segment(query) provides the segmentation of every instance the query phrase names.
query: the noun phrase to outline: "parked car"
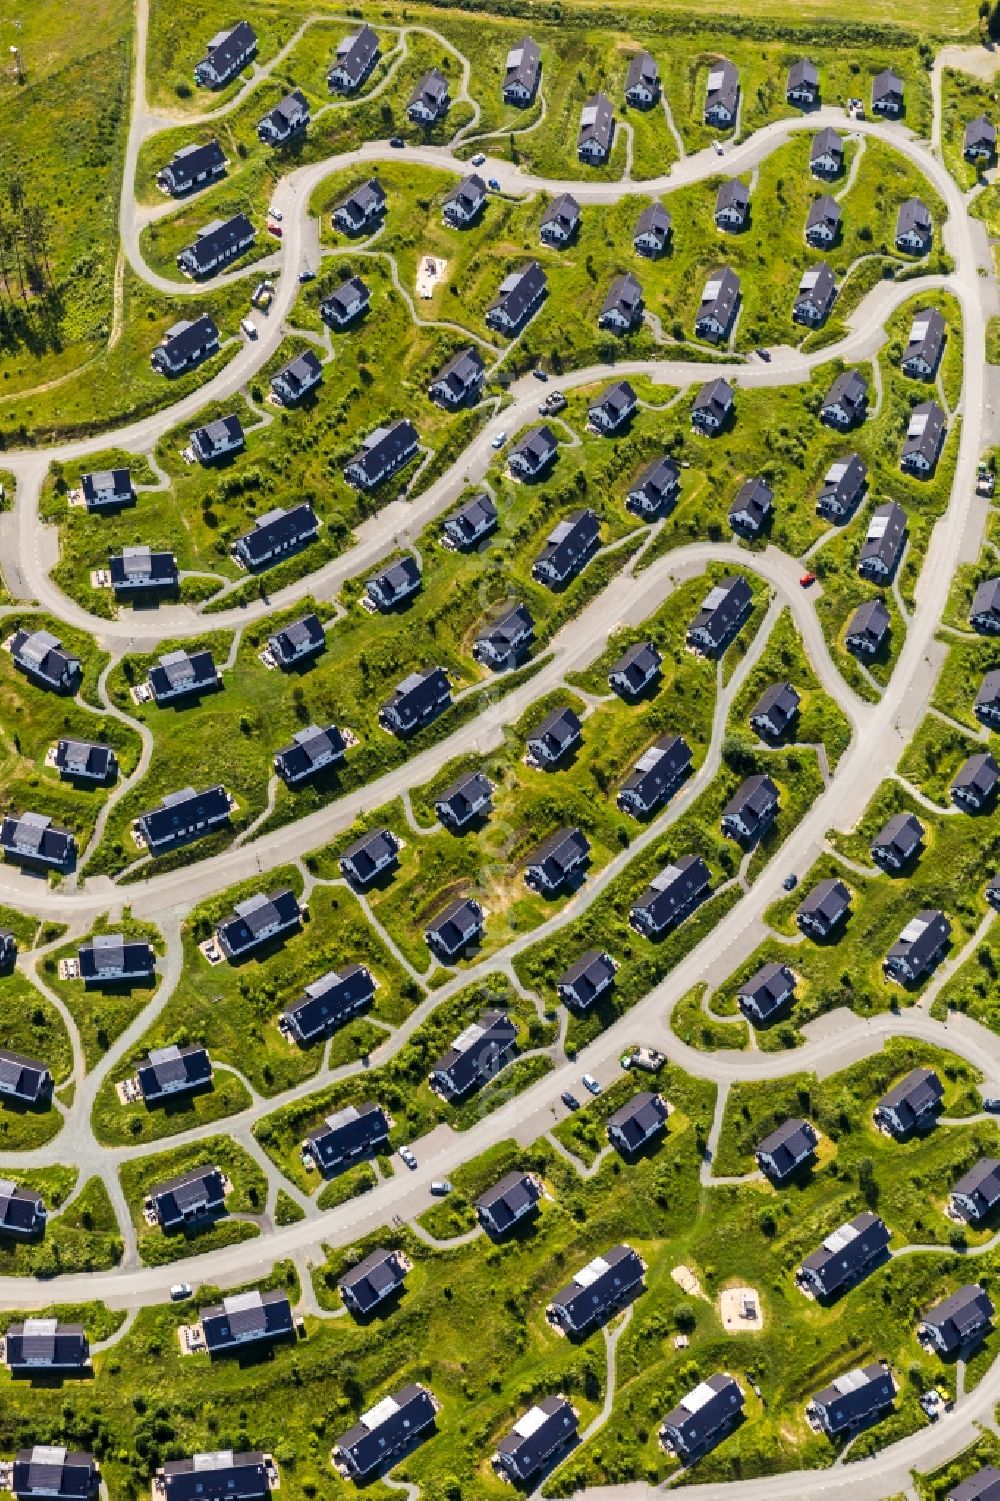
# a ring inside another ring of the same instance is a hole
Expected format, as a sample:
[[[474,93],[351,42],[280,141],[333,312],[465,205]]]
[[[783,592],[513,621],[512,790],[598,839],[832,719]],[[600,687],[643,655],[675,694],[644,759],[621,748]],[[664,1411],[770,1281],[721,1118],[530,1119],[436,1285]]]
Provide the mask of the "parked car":
[[[536,368],[532,371],[534,378],[545,383],[549,378],[547,372],[540,368]]]
[[[800,581],[801,587],[806,588],[810,587],[815,581],[816,577],[814,573],[808,572],[801,576]]]
[[[665,1061],[665,1055],[657,1049],[648,1047],[638,1047],[621,1056],[621,1067],[626,1070],[637,1069],[655,1073],[661,1068]]]
[[[315,271],[308,267],[304,267],[299,274],[299,282],[304,283],[310,281],[315,278]]]
[[[170,1287],[170,1298],[174,1301],[180,1301],[185,1300],[193,1296],[193,1289],[191,1285],[185,1281],[181,1283],[175,1284]]]
[[[417,1160],[414,1154],[410,1148],[402,1145],[399,1149],[399,1155],[404,1162],[411,1170],[417,1168]]]
[[[721,142],[717,141],[713,141],[712,146],[715,153],[720,156],[724,154],[724,148]]]
[[[283,219],[283,213],[279,210],[272,207],[269,211],[270,218],[280,223]]]
[[[478,167],[484,164],[486,160],[486,153],[478,152],[471,157],[471,165]]]
[[[432,1195],[439,1196],[445,1196],[452,1192],[452,1186],[448,1180],[433,1180],[430,1186],[430,1191]]]
[[[267,227],[269,233],[278,238],[283,237],[283,229],[279,224],[269,223]]]
[[[504,445],[507,440],[507,433],[504,430],[496,435],[492,441],[492,445],[493,449],[498,450]]]
[[[402,137],[394,136],[389,139],[390,147],[397,149],[405,148],[405,141]]]
[[[761,347],[756,349],[756,353],[761,360],[767,363],[771,363],[771,353],[765,348]]]
[[[256,326],[250,318],[245,318],[241,320],[241,327],[245,335],[252,340],[256,340],[258,332]]]
[[[570,1091],[563,1091],[560,1097],[562,1102],[569,1110],[574,1111],[580,1109],[580,1102]]]
[[[597,1080],[590,1074],[583,1074],[582,1081],[584,1085],[591,1094],[596,1095],[601,1092],[601,1087]]]
[[[782,884],[785,891],[790,891],[794,890],[798,883],[798,879],[796,873],[789,873],[784,879]]]
[[[488,179],[488,186],[491,191],[500,191],[500,182],[496,177]]]

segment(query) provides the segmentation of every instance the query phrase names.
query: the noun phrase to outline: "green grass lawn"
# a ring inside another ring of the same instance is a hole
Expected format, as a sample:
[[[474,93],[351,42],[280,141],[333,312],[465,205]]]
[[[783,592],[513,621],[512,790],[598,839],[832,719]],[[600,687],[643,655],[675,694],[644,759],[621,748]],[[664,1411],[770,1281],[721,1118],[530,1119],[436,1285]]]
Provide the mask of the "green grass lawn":
[[[121,1259],[122,1241],[107,1190],[99,1178],[91,1178],[63,1212],[62,1207],[74,1189],[78,1175],[75,1169],[63,1166],[26,1170],[5,1170],[6,1177],[41,1194],[48,1211],[48,1221],[43,1238],[35,1243],[20,1243],[6,1238],[0,1239],[0,1270],[1,1274],[47,1278],[63,1273],[97,1271],[115,1266]]]
[[[75,371],[106,347],[111,329],[120,180],[128,113],[131,10],[125,0],[93,0],[70,28],[65,26],[65,8],[55,0],[39,0],[25,14],[0,21],[0,38],[5,64],[0,84],[0,137],[4,142],[4,197],[18,245],[7,249],[0,289],[0,429],[7,423],[6,403],[11,396]],[[45,214],[43,241],[37,241],[29,219],[19,210],[22,203]],[[25,81],[18,85],[9,54],[18,45]]]
[[[0,400],[0,438],[8,446],[48,443],[90,435],[156,412],[192,392],[225,367],[237,348],[236,337],[239,320],[245,311],[247,291],[237,284],[211,289],[184,300],[184,306],[144,285],[127,266],[123,275],[121,336],[113,346],[103,339],[89,352],[87,360],[57,384],[47,385],[41,370],[22,361],[20,388],[10,386]],[[222,345],[218,353],[194,370],[170,380],[154,371],[149,358],[169,327],[182,317],[192,318],[205,311],[216,320]]]
[[[68,1079],[72,1069],[72,1047],[63,1019],[51,1002],[37,990],[21,972],[15,971],[0,982],[0,1034],[7,1049],[42,1061],[49,1067],[55,1091]],[[22,1106],[5,1098],[0,1108],[0,1143],[5,1151],[19,1151],[39,1147],[56,1135],[63,1125],[63,1118],[50,1100],[39,1109]]]
[[[807,1109],[837,1144],[807,1181],[780,1194],[764,1184],[702,1189],[699,1152],[712,1115],[714,1089],[668,1066],[656,1081],[674,1106],[665,1140],[634,1165],[611,1156],[585,1181],[543,1142],[522,1150],[506,1141],[455,1174],[455,1201],[432,1219],[436,1232],[468,1227],[472,1198],[514,1166],[540,1173],[550,1196],[532,1226],[499,1249],[482,1236],[457,1247],[432,1249],[402,1229],[385,1228],[366,1241],[331,1252],[313,1276],[323,1306],[338,1308],[337,1277],[376,1244],[401,1246],[413,1263],[402,1298],[363,1328],[347,1317],[326,1323],[307,1317],[304,1338],[253,1361],[254,1404],[246,1404],[246,1367],[180,1356],[175,1330],[191,1310],[167,1305],[143,1310],[124,1339],[96,1361],[95,1382],[54,1389],[5,1385],[0,1438],[10,1449],[29,1422],[35,1434],[89,1442],[111,1488],[137,1489],[175,1445],[186,1453],[212,1446],[258,1447],[275,1454],[289,1495],[347,1497],[351,1489],[328,1467],[329,1448],[371,1402],[410,1379],[427,1382],[442,1405],[435,1435],[408,1456],[395,1475],[441,1495],[456,1476],[468,1501],[499,1500],[503,1490],[487,1463],[498,1439],[533,1401],[553,1390],[569,1394],[584,1427],[604,1396],[604,1345],[599,1333],[577,1346],[555,1335],[542,1317],[552,1293],[592,1256],[625,1238],[647,1263],[646,1284],[618,1346],[617,1379],[610,1420],[555,1473],[548,1489],[567,1496],[579,1485],[662,1481],[673,1468],[657,1445],[656,1430],[667,1409],[699,1380],[722,1368],[760,1384],[764,1405],[751,1396],[744,1426],[697,1466],[696,1479],[707,1483],[832,1462],[837,1451],[806,1428],[802,1410],[810,1395],[847,1367],[875,1357],[891,1360],[901,1385],[895,1414],[865,1435],[872,1448],[917,1427],[920,1384],[955,1390],[951,1368],[920,1351],[914,1336],[920,1313],[968,1277],[933,1199],[987,1141],[983,1126],[943,1127],[912,1145],[888,1143],[867,1126],[871,1103],[884,1086],[914,1061],[931,1059],[947,1077],[949,1109],[961,1109],[969,1071],[951,1058],[898,1044],[823,1085],[807,1078],[780,1086],[795,1110]],[[940,1250],[888,1263],[830,1308],[806,1300],[793,1287],[792,1270],[825,1234],[873,1200],[887,1217],[897,1247],[913,1239],[939,1243]],[[765,1313],[764,1333],[732,1339],[723,1335],[715,1306],[719,1291],[735,1282],[756,1288]],[[573,1121],[571,1149],[589,1159],[603,1138],[603,1116],[636,1081],[627,1078]],[[136,1205],[147,1177],[189,1165],[180,1153],[143,1161],[126,1188]],[[681,1262],[695,1270],[707,1300],[684,1295],[669,1273]],[[723,1145],[752,1130],[733,1091]],[[761,1128],[783,1100],[772,1093],[745,1101]],[[248,1204],[256,1170],[227,1156]],[[990,1285],[997,1272],[996,1251],[976,1261],[976,1275]],[[279,1266],[265,1284],[295,1290],[292,1269]],[[211,1140],[202,1150],[218,1160],[226,1144]],[[686,1350],[673,1345],[679,1330],[690,1335]]]
[[[368,923],[355,897],[346,888],[316,888],[309,897],[307,921],[291,936],[238,963],[211,965],[197,948],[236,901],[256,890],[275,891],[289,885],[301,894],[302,878],[294,868],[277,869],[203,903],[190,914],[184,928],[184,970],[181,982],[150,1030],[137,1044],[137,1052],[171,1041],[203,1042],[215,1063],[227,1064],[244,1075],[258,1091],[269,1095],[289,1088],[317,1072],[323,1060],[323,1047],[302,1050],[285,1040],[275,1024],[282,1005],[298,997],[306,984],[339,965],[357,961],[369,966],[379,986],[370,1016],[385,1024],[400,1023],[420,996],[420,988],[408,977]],[[384,1038],[384,1028],[360,1017],[335,1036],[329,1062],[342,1063],[358,1058]],[[243,1093],[217,1076],[216,1092],[203,1098],[200,1118],[211,1118],[225,1102],[225,1114],[238,1107]],[[116,1109],[107,1115],[100,1099],[96,1108],[102,1134],[128,1131],[131,1113]]]
[[[7,616],[0,631],[4,643],[23,624],[28,630],[49,629],[61,639],[65,648],[78,654],[85,671],[78,696],[61,695],[35,684],[16,668],[9,652],[0,650],[0,806],[4,811],[48,813],[57,823],[74,830],[81,853],[109,791],[109,786],[86,786],[63,780],[56,769],[45,766],[46,756],[60,738],[75,738],[109,744],[116,751],[122,776],[132,771],[139,757],[139,736],[120,721],[91,707],[97,702],[96,680],[106,661],[89,637],[48,617],[33,614]]]
[[[926,908],[941,908],[953,925],[953,953],[971,936],[986,910],[982,872],[994,869],[1000,846],[988,820],[933,814],[916,804],[899,783],[890,780],[877,793],[856,831],[848,835],[831,832],[833,847],[849,859],[870,865],[869,842],[890,816],[901,811],[915,811],[926,832],[925,847],[912,870],[897,878],[880,873],[868,878],[841,864],[835,855],[823,855],[803,878],[799,891],[775,904],[766,916],[777,937],[766,940],[721,989],[720,998],[725,1001],[762,963],[774,960],[787,963],[800,981],[790,1013],[756,1032],[762,1048],[793,1047],[800,1039],[799,1027],[816,1016],[841,1005],[865,1016],[910,1003],[924,985],[909,990],[886,981],[881,968],[883,959],[909,917]],[[794,913],[803,895],[820,879],[830,876],[841,878],[852,892],[852,913],[835,938],[825,943],[783,941],[795,933]]]
[[[50,952],[41,963],[41,973],[46,983],[65,1003],[79,1031],[87,1068],[91,1070],[112,1044],[154,996],[157,982],[102,989],[86,987],[82,980],[64,980],[59,977],[59,961],[66,959],[75,959],[81,939]],[[161,935],[153,925],[134,920],[127,908],[121,921],[99,920],[89,937],[99,933],[116,932],[130,938],[144,938],[152,944],[157,955],[162,958],[164,947]]]
[[[383,1105],[393,1119],[392,1148],[424,1134],[438,1121],[447,1121],[459,1129],[469,1126],[539,1076],[537,1060],[520,1058],[503,1070],[492,1085],[459,1104],[449,1104],[431,1090],[426,1078],[430,1069],[462,1029],[495,1005],[507,1008],[517,1023],[520,1052],[539,1048],[553,1041],[554,1028],[542,1022],[531,1003],[520,997],[500,974],[488,975],[437,1006],[388,1062],[342,1079],[278,1109],[254,1126],[255,1138],[288,1178],[310,1192],[322,1186],[317,1172],[302,1165],[301,1140],[335,1110],[371,1099]]]
[[[170,1150],[121,1163],[120,1178],[138,1238],[140,1259],[147,1265],[162,1265],[260,1234],[260,1226],[253,1220],[233,1216],[258,1216],[264,1213],[267,1196],[266,1176],[250,1155],[227,1136],[216,1136],[178,1146]],[[143,1214],[143,1200],[160,1183],[204,1165],[217,1165],[233,1186],[227,1197],[225,1214],[214,1221],[200,1223],[177,1233],[165,1234],[157,1224],[148,1225]]]

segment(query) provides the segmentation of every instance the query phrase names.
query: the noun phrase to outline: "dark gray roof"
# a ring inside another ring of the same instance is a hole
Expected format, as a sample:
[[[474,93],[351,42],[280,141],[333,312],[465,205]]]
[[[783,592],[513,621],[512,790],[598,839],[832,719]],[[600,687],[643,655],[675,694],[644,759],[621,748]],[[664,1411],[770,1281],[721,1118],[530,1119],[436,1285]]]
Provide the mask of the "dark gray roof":
[[[789,1118],[763,1139],[756,1149],[758,1156],[765,1156],[773,1161],[776,1174],[782,1178],[815,1149],[818,1139],[817,1132],[809,1121],[797,1118]]]
[[[585,103],[581,112],[578,139],[578,150],[592,142],[602,154],[606,154],[610,149],[614,128],[614,116],[611,101],[601,92],[590,97]]]
[[[635,1151],[653,1135],[665,1127],[668,1114],[666,1104],[658,1093],[651,1091],[640,1091],[609,1117],[607,1123],[609,1133],[616,1139],[620,1137],[627,1151]]]
[[[750,196],[748,187],[740,178],[730,178],[721,184],[717,192],[715,210],[716,214],[724,210],[735,209],[745,213],[749,205]]]
[[[971,755],[963,764],[956,775],[951,788],[971,791],[983,801],[987,800],[995,791],[1000,780],[1000,770],[995,759],[990,752],[982,752]]]
[[[929,400],[915,406],[911,412],[902,452],[903,463],[910,463],[919,455],[929,466],[934,464],[943,441],[946,426],[944,413],[936,401]]]
[[[512,85],[520,85],[529,95],[534,93],[540,71],[540,49],[533,39],[527,36],[520,40],[508,51],[505,64],[504,89],[508,88]]]
[[[948,1351],[957,1350],[975,1333],[993,1318],[993,1302],[979,1283],[965,1284],[923,1316],[923,1325],[935,1328],[939,1333]]]
[[[898,212],[895,233],[897,238],[907,233],[916,233],[928,239],[932,233],[933,223],[929,209],[919,198],[911,197],[901,204]]]
[[[819,157],[829,154],[835,157],[841,163],[844,155],[844,143],[838,132],[831,127],[824,127],[813,136],[810,147],[810,163],[815,162]]]
[[[867,638],[877,643],[881,640],[890,627],[891,619],[887,608],[881,599],[875,598],[859,605],[851,618],[846,630],[846,636]]]
[[[537,1205],[541,1195],[537,1181],[528,1173],[513,1170],[475,1200],[477,1211],[487,1214],[498,1232],[508,1228]]]
[[[944,344],[946,329],[945,321],[939,309],[931,307],[918,311],[914,316],[903,357],[904,368],[907,363],[918,359],[922,361],[932,370],[936,368]]]

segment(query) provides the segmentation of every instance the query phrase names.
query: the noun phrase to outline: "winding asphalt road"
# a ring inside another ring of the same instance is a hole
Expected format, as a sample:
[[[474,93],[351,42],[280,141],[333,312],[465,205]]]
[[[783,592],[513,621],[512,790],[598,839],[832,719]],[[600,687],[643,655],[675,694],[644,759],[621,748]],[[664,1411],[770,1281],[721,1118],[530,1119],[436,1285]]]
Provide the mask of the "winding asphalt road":
[[[461,1135],[441,1126],[420,1144],[418,1169],[328,1213],[169,1268],[123,1268],[36,1283],[0,1278],[0,1303],[11,1308],[98,1298],[131,1308],[166,1298],[170,1282],[183,1278],[231,1284],[251,1279],[281,1257],[355,1239],[396,1214],[409,1218],[427,1206],[429,1183],[505,1136],[534,1141],[559,1117],[558,1095],[587,1069],[605,1080],[616,1073],[618,1053],[638,1035],[654,1042],[689,1071],[722,1083],[809,1068],[829,1074],[878,1048],[889,1034],[923,1037],[952,1046],[996,1082],[1000,1069],[996,1038],[972,1023],[944,1028],[918,1012],[866,1024],[852,1016],[790,1055],[708,1055],[685,1048],[669,1030],[669,1010],[696,981],[730,974],[760,940],[763,911],[777,896],[784,871],[805,869],[820,851],[827,827],[853,827],[878,784],[892,769],[928,704],[942,656],[933,642],[956,565],[977,556],[986,512],[973,496],[985,391],[985,352],[979,281],[980,257],[961,192],[932,151],[900,126],[852,122],[854,132],[887,140],[925,174],[947,205],[946,246],[955,261],[952,275],[878,288],[857,309],[841,347],[812,357],[782,349],[770,364],[709,367],[750,386],[803,381],[820,360],[869,358],[882,343],[885,318],[920,287],[947,287],[961,302],[964,328],[962,432],[951,500],[932,537],[901,656],[888,687],[877,705],[864,704],[845,687],[830,659],[812,604],[797,588],[798,564],[771,548],[752,563],[793,612],[814,668],[851,718],[853,740],[828,786],[748,892],[701,945],[652,992],[580,1054]],[[96,881],[75,892],[54,891],[2,868],[0,900],[38,914],[80,923],[126,900],[137,915],[171,920],[211,892],[291,857],[349,824],[361,806],[376,806],[429,775],[444,757],[495,744],[503,725],[571,670],[594,660],[616,623],[642,620],[663,601],[673,581],[715,560],[747,561],[736,549],[695,543],[634,576],[627,569],[552,643],[551,658],[533,679],[441,745],[323,812],[215,858],[124,890]],[[165,411],[119,430],[47,450],[4,455],[18,482],[15,515],[0,528],[0,563],[13,591],[88,629],[109,648],[203,630],[205,621],[187,610],[161,612],[155,637],[138,636],[134,623],[96,621],[65,598],[51,581],[44,559],[52,552],[38,523],[37,499],[51,461],[79,458],[114,444],[139,453],[150,449],[164,432],[241,389],[278,347],[298,290],[297,276],[310,226],[307,205],[312,190],[330,171],[389,156],[384,143],[370,143],[358,152],[295,171],[279,185],[274,200],[285,220],[275,303],[258,343],[245,346],[211,382]],[[911,1467],[930,1468],[963,1447],[1000,1396],[999,1364],[942,1422],[848,1469],[740,1482],[740,1499],[840,1496],[848,1484],[865,1499],[908,1487]],[[512,389],[513,405],[494,417],[452,470],[413,504],[388,508],[360,529],[353,548],[333,564],[282,594],[290,601],[312,590],[333,597],[344,580],[389,551],[402,528],[414,535],[489,467],[495,431],[524,423],[537,403],[537,387],[524,380]],[[798,130],[846,124],[842,111],[826,108],[802,120],[778,122],[728,150],[723,164],[710,151],[683,158],[656,182],[551,182],[491,158],[484,170],[512,194],[571,191],[581,203],[612,203],[629,194],[658,194],[726,171],[745,173]],[[149,113],[145,96],[146,0],[138,0],[136,86],[121,205],[123,247],[139,276],[159,284],[142,259],[138,231],[150,215],[136,211],[133,190],[139,148],[163,123]],[[670,386],[684,386],[707,377],[704,364],[622,362],[614,374],[641,373]],[[459,174],[466,167],[448,148],[410,149],[408,160]],[[587,1492],[590,1501],[651,1495],[646,1487]],[[563,388],[603,379],[609,372],[599,367],[561,378]],[[246,623],[260,607],[212,617],[212,627]],[[691,1486],[693,1497],[719,1497],[731,1486]],[[182,299],[187,289],[168,282],[170,293]]]

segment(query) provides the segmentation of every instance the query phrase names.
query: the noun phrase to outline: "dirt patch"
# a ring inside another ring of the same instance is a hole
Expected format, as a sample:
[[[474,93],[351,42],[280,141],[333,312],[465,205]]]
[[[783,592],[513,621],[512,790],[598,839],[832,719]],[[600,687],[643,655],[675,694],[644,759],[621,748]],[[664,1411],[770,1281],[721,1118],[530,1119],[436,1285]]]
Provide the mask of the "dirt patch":
[[[696,1276],[690,1268],[683,1264],[679,1264],[672,1269],[671,1274],[672,1278],[686,1294],[708,1300]]]
[[[435,287],[445,277],[448,262],[437,257],[425,256],[420,259],[416,275],[416,289],[418,296],[422,299],[428,299],[432,297]]]
[[[731,1334],[762,1331],[764,1325],[762,1303],[755,1289],[748,1287],[731,1287],[722,1291],[719,1301],[720,1318],[725,1332]]]

